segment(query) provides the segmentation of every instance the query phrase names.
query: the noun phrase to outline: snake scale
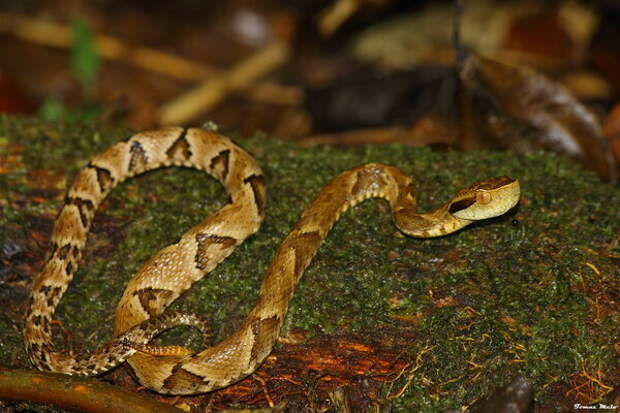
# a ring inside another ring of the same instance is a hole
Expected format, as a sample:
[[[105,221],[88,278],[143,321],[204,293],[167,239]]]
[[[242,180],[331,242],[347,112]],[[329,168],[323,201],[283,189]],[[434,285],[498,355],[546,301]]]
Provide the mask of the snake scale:
[[[181,347],[157,347],[148,343],[161,331],[182,324],[191,325],[205,331],[206,325],[198,316],[164,310],[195,282],[212,270],[251,234],[257,231],[264,214],[266,203],[265,181],[260,168],[252,157],[225,137],[207,129],[170,127],[152,131],[139,133],[93,157],[78,173],[68,192],[53,229],[47,261],[33,284],[30,304],[25,319],[24,336],[27,351],[32,362],[38,369],[80,375],[97,375],[127,361],[141,384],[162,394],[192,394],[206,392],[226,386],[252,373],[270,353],[276,341],[297,283],[325,237],[343,212],[368,198],[379,197],[388,201],[395,224],[403,233],[415,237],[437,237],[456,231],[475,221],[504,214],[518,202],[520,190],[518,181],[508,177],[490,178],[459,191],[450,201],[430,213],[417,213],[414,182],[398,168],[376,163],[367,164],[343,172],[323,188],[303,213],[279,248],[263,280],[256,304],[235,332],[223,341],[196,353]],[[129,283],[117,307],[114,326],[115,339],[91,354],[79,355],[56,350],[53,345],[52,322],[55,309],[77,269],[95,211],[107,194],[120,182],[149,170],[171,165],[189,167],[206,171],[221,182],[229,195],[229,201],[225,206],[185,233],[177,243],[164,248],[147,261]]]

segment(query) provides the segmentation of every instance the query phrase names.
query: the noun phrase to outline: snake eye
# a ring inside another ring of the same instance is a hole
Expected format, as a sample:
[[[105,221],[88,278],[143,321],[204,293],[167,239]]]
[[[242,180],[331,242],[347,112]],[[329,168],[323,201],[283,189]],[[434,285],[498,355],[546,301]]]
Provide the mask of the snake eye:
[[[490,203],[492,199],[492,195],[487,191],[484,191],[480,190],[476,192],[476,201],[480,203],[481,204],[486,204]]]

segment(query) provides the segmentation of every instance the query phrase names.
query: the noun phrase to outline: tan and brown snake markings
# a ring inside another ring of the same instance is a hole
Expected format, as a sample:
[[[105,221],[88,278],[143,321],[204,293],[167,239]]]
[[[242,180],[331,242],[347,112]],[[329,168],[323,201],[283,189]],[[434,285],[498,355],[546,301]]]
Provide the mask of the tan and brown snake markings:
[[[343,212],[368,198],[379,197],[389,202],[395,224],[403,233],[415,237],[437,237],[456,231],[474,221],[504,214],[518,202],[520,191],[518,181],[507,177],[489,178],[460,191],[446,204],[431,212],[422,214],[416,212],[415,188],[412,180],[396,167],[374,163],[363,165],[344,172],[321,189],[279,248],[262,283],[257,303],[237,330],[222,342],[197,353],[178,347],[157,347],[147,344],[161,331],[183,323],[206,330],[202,320],[190,314],[163,311],[195,282],[212,270],[251,234],[258,230],[266,205],[266,189],[262,172],[252,157],[225,137],[208,130],[171,127],[137,134],[96,156],[77,174],[54,226],[48,260],[33,284],[31,301],[25,321],[24,335],[27,350],[33,364],[40,369],[72,374],[93,375],[103,373],[127,360],[141,384],[164,394],[189,394],[206,392],[226,386],[252,373],[273,349],[297,283],[325,237]],[[148,260],[128,285],[117,308],[114,329],[117,338],[92,354],[77,355],[53,349],[51,324],[55,309],[76,271],[95,211],[111,189],[124,180],[149,170],[170,165],[183,166],[204,170],[218,179],[227,190],[231,200],[224,207],[184,234],[178,242],[163,249]]]

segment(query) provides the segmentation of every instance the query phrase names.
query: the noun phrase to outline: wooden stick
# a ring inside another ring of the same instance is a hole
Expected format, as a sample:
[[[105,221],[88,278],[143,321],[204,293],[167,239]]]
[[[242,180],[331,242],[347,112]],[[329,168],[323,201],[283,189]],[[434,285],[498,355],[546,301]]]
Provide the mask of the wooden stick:
[[[202,80],[217,73],[217,70],[205,65],[195,63],[189,60],[150,48],[137,46],[133,47],[114,37],[102,35],[94,35],[94,41],[97,52],[104,58],[112,60],[124,60],[138,67],[173,77],[185,80]],[[53,23],[12,14],[0,14],[0,32],[9,33],[16,37],[33,43],[66,49],[72,47],[73,37],[73,32],[70,26]]]
[[[228,93],[245,88],[267,73],[282,65],[289,57],[289,47],[284,41],[276,41],[236,65],[228,71],[216,76],[161,107],[160,112],[160,123],[165,125],[170,124],[182,124],[194,118],[199,114],[207,111],[218,103]]]
[[[0,400],[29,401],[37,403],[49,403],[64,408],[89,413],[124,413],[128,412],[143,413],[182,413],[183,411],[175,407],[100,381],[95,379],[71,376],[61,374],[20,370],[12,370],[1,368],[0,373]]]
[[[139,68],[185,81],[203,81],[208,78],[221,75],[222,71],[216,68],[151,48],[139,46],[132,46],[114,37],[103,35],[93,35],[94,43],[98,54],[105,59],[123,61]],[[0,13],[0,33],[6,33],[25,41],[46,46],[68,49],[72,47],[73,41],[73,32],[70,26],[7,13]],[[301,93],[299,88],[267,82],[255,85],[261,90],[249,95],[253,100],[269,103],[293,105],[297,105],[301,99]],[[270,93],[263,93],[266,89]]]
[[[330,6],[320,12],[317,18],[318,29],[322,36],[327,37],[331,36],[340,26],[360,8],[360,0],[335,0]]]

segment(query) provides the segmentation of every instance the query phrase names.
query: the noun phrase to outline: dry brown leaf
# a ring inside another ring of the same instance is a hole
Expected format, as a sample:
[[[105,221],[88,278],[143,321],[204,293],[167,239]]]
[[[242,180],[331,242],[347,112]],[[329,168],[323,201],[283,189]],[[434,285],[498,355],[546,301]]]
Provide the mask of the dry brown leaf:
[[[604,179],[614,183],[618,180],[615,163],[607,140],[603,138],[601,127],[597,117],[574,97],[566,87],[529,68],[509,65],[470,53],[464,60],[460,69],[463,90],[461,103],[463,127],[463,148],[468,149],[489,147],[527,152],[543,149],[560,153],[578,161],[596,172]]]

